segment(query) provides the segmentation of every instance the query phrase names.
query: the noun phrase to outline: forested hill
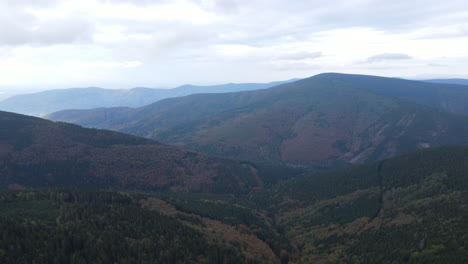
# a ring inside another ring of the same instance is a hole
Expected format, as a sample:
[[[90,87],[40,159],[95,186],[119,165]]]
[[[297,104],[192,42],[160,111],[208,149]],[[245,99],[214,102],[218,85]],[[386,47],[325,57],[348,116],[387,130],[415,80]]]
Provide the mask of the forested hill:
[[[0,263],[17,263],[21,261],[28,263],[107,263],[111,262],[136,263],[281,263],[297,264],[316,263],[358,264],[365,263],[463,264],[468,262],[468,147],[453,146],[419,151],[383,161],[297,177],[266,190],[241,197],[222,195],[183,193],[120,193],[104,191],[64,190],[28,190],[0,192],[0,225],[2,232],[0,239]]]
[[[248,192],[251,188],[262,186],[263,182],[257,174],[257,169],[249,164],[210,156],[161,144],[150,140],[110,131],[83,128],[79,126],[65,123],[55,123],[47,120],[0,111],[0,188],[59,187],[73,187],[151,190],[165,190],[202,192],[235,193]]]
[[[468,164],[468,147],[453,146],[424,150],[378,162],[294,178],[276,186],[271,190],[260,194],[254,198],[260,208],[266,208],[275,218],[299,253],[298,263],[461,263],[468,262]]]
[[[332,165],[344,163],[357,163],[387,158],[416,149],[453,144],[468,145],[468,118],[445,111],[450,109],[457,113],[464,113],[467,109],[468,87],[456,85],[445,85],[370,76],[338,74],[325,74],[263,90],[224,94],[201,94],[163,100],[144,107],[133,109],[104,109],[73,111],[64,111],[49,115],[50,119],[71,122],[86,126],[104,128],[154,139],[167,143],[219,156],[257,161],[280,162],[305,165]]]
[[[84,263],[102,264],[113,263],[186,263],[227,264],[250,263],[280,264],[279,253],[274,252],[269,246],[266,234],[276,237],[272,228],[260,221],[261,216],[242,208],[226,205],[220,214],[231,211],[231,214],[225,214],[226,219],[214,219],[195,213],[188,213],[160,199],[148,195],[99,191],[67,190],[30,190],[26,191],[0,191],[0,227],[2,231],[0,238],[0,264],[35,263],[41,264]],[[256,234],[264,234],[262,241]]]

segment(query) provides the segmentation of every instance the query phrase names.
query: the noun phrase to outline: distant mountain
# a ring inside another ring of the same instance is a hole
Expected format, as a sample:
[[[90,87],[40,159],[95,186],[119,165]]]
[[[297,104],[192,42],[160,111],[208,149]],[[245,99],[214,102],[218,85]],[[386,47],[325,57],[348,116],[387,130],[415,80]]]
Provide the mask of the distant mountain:
[[[436,79],[425,80],[423,81],[433,83],[448,84],[467,85],[468,85],[468,79],[465,79],[455,78],[453,79]]]
[[[85,126],[104,128],[154,139],[167,143],[221,156],[241,159],[309,165],[335,165],[341,163],[353,163],[383,159],[416,149],[452,144],[468,144],[468,118],[443,111],[448,110],[457,113],[466,113],[468,109],[468,87],[456,85],[446,85],[371,76],[336,74],[322,74],[310,78],[262,90],[223,94],[201,94],[163,100],[144,107],[133,109],[114,108],[106,109],[64,111],[48,115],[50,119],[77,123]]]
[[[109,131],[83,128],[76,125],[52,122],[47,120],[0,111],[0,188],[26,188],[71,187],[137,190],[169,190],[185,192],[226,193],[244,193],[255,187],[261,187],[263,183],[258,174],[257,168],[250,164],[210,156],[161,144],[150,140]]]
[[[0,110],[38,116],[66,109],[88,109],[102,107],[137,107],[146,105],[162,99],[189,95],[199,93],[220,93],[262,89],[269,88],[284,83],[295,81],[296,79],[287,81],[266,83],[225,84],[221,85],[205,86],[185,85],[172,89],[133,88],[134,89],[124,90],[96,88],[79,88],[50,90],[36,93],[19,95],[13,96],[0,102]]]
[[[423,150],[406,155],[383,161],[294,178],[254,197],[258,207],[268,211],[277,221],[277,225],[281,228],[297,251],[295,263],[468,263],[468,233],[468,225],[468,147],[453,146],[434,149]]]

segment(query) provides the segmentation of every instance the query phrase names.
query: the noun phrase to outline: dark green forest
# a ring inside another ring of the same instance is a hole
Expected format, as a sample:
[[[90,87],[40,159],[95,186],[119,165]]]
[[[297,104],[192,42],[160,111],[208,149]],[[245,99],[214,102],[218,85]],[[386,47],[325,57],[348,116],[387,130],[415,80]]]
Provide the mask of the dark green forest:
[[[383,161],[318,173],[312,173],[299,176],[246,196],[179,193],[168,192],[158,193],[99,191],[66,189],[2,191],[0,195],[0,222],[2,233],[0,237],[0,263],[422,263],[468,263],[468,173],[468,147],[445,147],[424,150]]]
[[[2,231],[0,238],[0,263],[7,263],[248,263],[261,263],[257,260],[249,260],[244,256],[239,248],[231,244],[225,245],[223,241],[211,241],[198,230],[170,216],[165,216],[155,211],[145,209],[138,205],[138,200],[144,197],[140,195],[101,191],[55,190],[42,191],[7,191],[0,193],[0,227]]]

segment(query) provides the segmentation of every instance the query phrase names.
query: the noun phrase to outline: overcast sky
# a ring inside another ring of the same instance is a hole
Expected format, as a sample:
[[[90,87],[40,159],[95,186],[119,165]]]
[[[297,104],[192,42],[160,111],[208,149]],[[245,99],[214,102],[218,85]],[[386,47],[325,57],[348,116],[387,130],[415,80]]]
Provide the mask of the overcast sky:
[[[264,82],[306,77],[323,72],[355,73],[412,78],[453,77],[468,78],[468,1],[464,0],[303,0],[299,1],[273,0],[101,0],[0,0],[0,93],[15,89],[41,89],[95,86],[108,88],[153,87],[171,87],[187,83],[196,84],[214,84],[232,82]]]

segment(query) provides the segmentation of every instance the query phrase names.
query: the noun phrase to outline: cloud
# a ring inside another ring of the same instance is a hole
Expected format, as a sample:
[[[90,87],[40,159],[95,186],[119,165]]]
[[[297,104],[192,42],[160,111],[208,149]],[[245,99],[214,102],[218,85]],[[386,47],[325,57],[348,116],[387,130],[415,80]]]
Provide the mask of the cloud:
[[[432,67],[448,67],[448,65],[435,63],[428,63],[427,66]]]
[[[79,70],[83,69],[86,70],[103,69],[122,68],[134,68],[138,67],[142,65],[142,62],[138,61],[125,61],[121,62],[117,61],[75,61],[77,62],[72,62],[67,65],[67,69],[68,68],[72,70]]]
[[[298,60],[315,59],[321,57],[322,57],[322,52],[315,52],[299,51],[301,52],[290,53],[279,56],[278,58],[282,60]]]
[[[455,25],[442,26],[438,26],[426,27],[418,30],[414,33],[414,37],[418,39],[440,39],[455,38],[468,37],[468,24],[453,24]]]
[[[281,71],[295,71],[306,72],[316,71],[322,68],[321,66],[314,64],[307,63],[301,62],[280,62],[278,63],[274,63],[271,65],[274,70]]]
[[[398,53],[382,53],[384,54],[380,54],[372,56],[367,59],[367,62],[372,63],[380,62],[390,60],[407,60],[412,59],[412,57],[406,54]]]
[[[26,44],[37,45],[50,45],[71,43],[88,42],[92,41],[92,37],[94,31],[94,27],[90,22],[73,19],[65,19],[63,20],[43,21],[33,26],[27,27],[6,22],[0,29],[0,45],[22,45]]]
[[[94,24],[87,20],[76,16],[62,17],[54,19],[41,19],[30,12],[30,9],[39,6],[38,1],[31,1],[22,0],[12,3],[8,0],[0,4],[0,37],[0,46],[37,45],[49,45],[84,42],[91,42],[95,28]],[[42,2],[41,8],[51,8],[58,2],[50,0]]]
[[[39,84],[45,87],[52,85],[77,86],[85,80],[91,85],[108,84],[111,79],[116,87],[137,82],[141,86],[167,85],[174,86],[184,83],[242,82],[269,81],[309,76],[322,71],[349,72],[395,76],[441,73],[446,74],[462,74],[468,61],[466,50],[468,45],[467,28],[468,5],[466,0],[450,0],[442,4],[435,0],[390,1],[376,0],[287,1],[281,0],[46,0],[0,0],[0,64],[9,76],[0,79],[0,87],[20,82],[27,86]],[[442,64],[448,67],[433,67],[431,63]],[[78,70],[69,72],[70,66]]]
[[[24,7],[50,7],[56,5],[61,0],[43,0],[39,1],[35,0],[2,0],[5,6],[14,7],[19,7],[17,6]]]

